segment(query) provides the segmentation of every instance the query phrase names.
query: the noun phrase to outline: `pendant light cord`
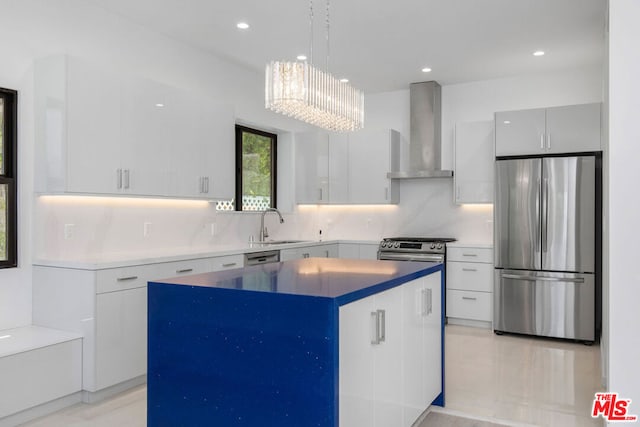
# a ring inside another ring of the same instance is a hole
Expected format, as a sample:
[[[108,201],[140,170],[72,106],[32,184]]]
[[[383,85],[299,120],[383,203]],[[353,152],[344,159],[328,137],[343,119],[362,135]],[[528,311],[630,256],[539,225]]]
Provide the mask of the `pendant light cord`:
[[[309,16],[310,20],[309,23],[310,27],[309,42],[309,60],[311,65],[313,65],[313,0],[310,0],[309,9]]]
[[[326,72],[329,73],[329,67],[330,47],[330,24],[329,15],[330,1],[326,0],[326,55]]]

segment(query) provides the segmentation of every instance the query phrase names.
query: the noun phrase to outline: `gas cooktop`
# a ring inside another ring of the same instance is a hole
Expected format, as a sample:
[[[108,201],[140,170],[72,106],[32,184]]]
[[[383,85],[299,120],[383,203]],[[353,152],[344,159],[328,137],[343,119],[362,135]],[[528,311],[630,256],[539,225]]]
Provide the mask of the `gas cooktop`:
[[[444,243],[453,242],[457,240],[454,238],[445,238],[423,237],[395,237],[391,238],[385,238],[382,240],[391,241],[417,242],[427,243],[434,242],[440,242]]]

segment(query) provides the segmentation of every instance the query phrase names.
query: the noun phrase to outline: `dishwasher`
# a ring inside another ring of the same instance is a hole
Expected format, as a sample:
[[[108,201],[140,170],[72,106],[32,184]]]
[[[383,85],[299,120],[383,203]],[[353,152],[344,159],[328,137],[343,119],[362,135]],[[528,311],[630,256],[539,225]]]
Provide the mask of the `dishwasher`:
[[[245,254],[245,261],[244,265],[247,266],[259,265],[264,264],[278,262],[280,261],[280,250],[271,250],[267,251],[248,253]]]

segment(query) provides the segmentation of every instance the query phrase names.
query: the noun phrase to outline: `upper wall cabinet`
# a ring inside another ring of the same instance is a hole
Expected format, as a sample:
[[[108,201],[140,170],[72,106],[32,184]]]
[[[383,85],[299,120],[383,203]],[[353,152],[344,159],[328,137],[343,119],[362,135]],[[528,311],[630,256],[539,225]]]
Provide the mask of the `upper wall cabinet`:
[[[109,72],[103,68],[73,57],[58,56],[39,60],[35,66],[36,158],[37,166],[36,191],[47,193],[72,193],[182,197],[212,199],[233,197],[234,125],[233,109],[187,92],[145,79],[124,76]]]
[[[387,178],[387,171],[399,169],[399,149],[400,139],[398,131],[387,130],[366,130],[345,134],[315,132],[296,134],[296,199],[298,204],[383,204],[398,203],[399,198],[398,183]]]
[[[495,156],[527,155],[534,154],[550,154],[601,151],[601,103],[586,104],[539,109],[499,112],[495,113]]]
[[[473,122],[457,123],[455,129],[455,172],[454,176],[455,190],[455,203],[459,204],[476,203],[493,203],[494,167],[494,121],[482,121],[480,122]]]

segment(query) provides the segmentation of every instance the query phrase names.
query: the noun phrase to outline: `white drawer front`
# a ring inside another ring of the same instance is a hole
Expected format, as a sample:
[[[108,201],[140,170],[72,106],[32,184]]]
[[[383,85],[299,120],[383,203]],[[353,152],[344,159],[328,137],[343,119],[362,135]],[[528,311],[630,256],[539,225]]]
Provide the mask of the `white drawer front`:
[[[446,313],[447,317],[453,317],[457,318],[484,321],[492,321],[492,293],[484,292],[475,292],[452,290],[447,290],[446,299]]]
[[[242,268],[244,265],[244,255],[230,255],[228,256],[224,256],[212,258],[211,271],[219,271],[229,269]]]
[[[492,264],[480,263],[456,262],[447,262],[446,271],[446,285],[447,289],[489,292],[493,292],[493,274],[494,268]]]
[[[460,261],[465,262],[486,263],[493,264],[493,249],[485,248],[464,248],[452,247],[447,249],[447,261]]]
[[[150,279],[156,271],[156,265],[141,265],[143,266],[125,267],[112,269],[100,270],[97,273],[97,280],[96,293],[102,293],[145,287]]]
[[[210,258],[203,259],[197,259],[156,264],[157,268],[149,279],[150,281],[161,279],[204,273],[210,271]]]

